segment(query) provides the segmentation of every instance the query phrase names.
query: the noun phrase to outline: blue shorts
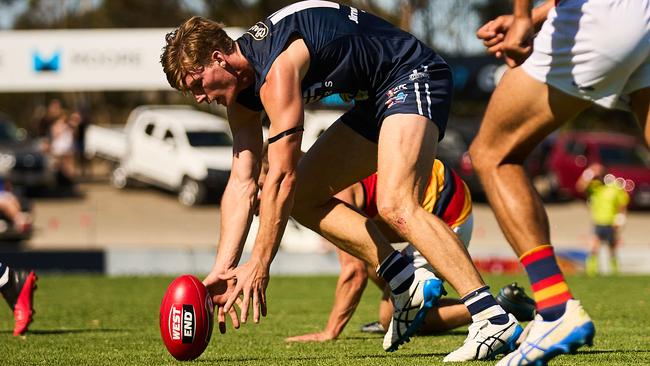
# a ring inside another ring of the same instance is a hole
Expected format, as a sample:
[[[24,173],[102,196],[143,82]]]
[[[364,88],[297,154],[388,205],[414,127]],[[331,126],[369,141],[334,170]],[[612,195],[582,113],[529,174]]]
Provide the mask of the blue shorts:
[[[422,65],[396,79],[365,101],[357,101],[354,107],[340,117],[342,122],[372,142],[377,143],[383,120],[387,117],[394,114],[416,114],[424,116],[435,123],[439,129],[439,139],[440,141],[444,136],[450,109],[453,84],[451,69],[446,64],[437,60]]]
[[[604,241],[608,243],[614,243],[615,237],[615,232],[613,226],[607,225],[595,225],[594,232],[600,241]]]

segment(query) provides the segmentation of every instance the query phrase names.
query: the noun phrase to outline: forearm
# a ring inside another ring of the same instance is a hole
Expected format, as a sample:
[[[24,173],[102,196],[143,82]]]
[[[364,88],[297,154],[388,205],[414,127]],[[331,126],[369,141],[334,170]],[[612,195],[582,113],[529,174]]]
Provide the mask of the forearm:
[[[295,187],[295,171],[291,171],[278,174],[268,174],[262,192],[260,206],[260,225],[251,257],[259,261],[264,265],[269,267],[277,251],[294,203]]]
[[[531,16],[535,29],[539,30],[542,24],[546,19],[549,11],[555,6],[555,0],[548,0],[543,3],[532,10]]]
[[[367,283],[367,276],[363,267],[361,271],[352,272],[344,270],[343,268],[338,280],[335,292],[334,303],[330,314],[325,332],[329,334],[332,339],[337,338],[343,330],[346,325],[351,318],[360,302],[362,295]]]
[[[231,179],[226,186],[221,203],[221,232],[214,269],[218,272],[223,272],[236,266],[240,259],[247,234],[249,230],[252,219],[252,215],[255,203],[255,197],[257,193],[257,186],[253,180],[245,181],[237,181],[237,179]]]

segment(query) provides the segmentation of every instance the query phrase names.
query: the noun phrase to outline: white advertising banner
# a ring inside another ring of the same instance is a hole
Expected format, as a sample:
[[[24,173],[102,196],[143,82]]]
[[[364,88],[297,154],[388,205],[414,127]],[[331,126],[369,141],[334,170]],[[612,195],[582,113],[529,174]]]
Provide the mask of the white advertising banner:
[[[162,70],[159,60],[165,42],[164,37],[172,29],[144,29],[55,30],[23,31],[0,31],[0,92],[84,91],[139,90],[160,90],[171,89]],[[236,28],[225,29],[231,37],[238,38],[244,30]]]

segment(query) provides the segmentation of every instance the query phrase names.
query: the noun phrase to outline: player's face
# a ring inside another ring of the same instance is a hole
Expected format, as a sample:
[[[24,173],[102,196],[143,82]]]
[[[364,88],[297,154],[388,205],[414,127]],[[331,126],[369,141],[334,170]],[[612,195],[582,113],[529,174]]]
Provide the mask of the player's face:
[[[237,79],[235,75],[227,70],[216,62],[214,62],[199,71],[187,74],[185,81],[196,100],[198,104],[205,102],[209,104],[213,102],[226,106],[230,105],[234,101],[236,97]]]

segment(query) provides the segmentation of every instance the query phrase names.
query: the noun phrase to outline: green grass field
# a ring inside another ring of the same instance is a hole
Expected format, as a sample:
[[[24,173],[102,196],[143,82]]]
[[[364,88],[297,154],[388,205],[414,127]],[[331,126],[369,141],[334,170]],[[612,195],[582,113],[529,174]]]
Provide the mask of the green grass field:
[[[27,336],[12,337],[13,320],[8,309],[0,313],[0,365],[158,365],[179,364],[166,351],[159,335],[158,313],[161,296],[172,278],[160,277],[112,278],[88,275],[41,275],[36,296],[36,318]],[[379,290],[369,286],[360,307],[339,340],[320,344],[287,344],[282,340],[288,336],[319,330],[325,324],[336,279],[332,277],[273,277],[269,287],[269,314],[257,325],[251,323],[222,335],[215,331],[211,344],[203,355],[191,363],[200,364],[225,365],[425,365],[440,364],[443,356],[461,344],[465,336],[464,328],[438,336],[416,337],[397,352],[389,354],[382,351],[380,336],[358,332],[360,324],[375,320]],[[579,354],[555,358],[552,365],[650,365],[650,277],[588,278],[571,276],[569,282],[576,296],[580,297],[596,323],[597,333],[594,347],[581,349]],[[514,279],[526,284],[524,277],[489,276],[487,280],[494,289]],[[471,364],[492,365],[493,360]]]

